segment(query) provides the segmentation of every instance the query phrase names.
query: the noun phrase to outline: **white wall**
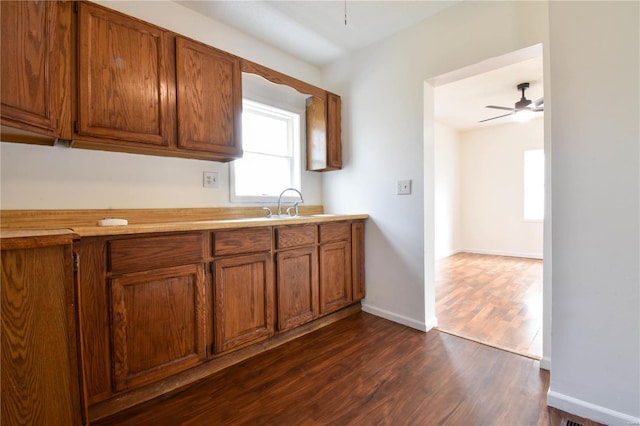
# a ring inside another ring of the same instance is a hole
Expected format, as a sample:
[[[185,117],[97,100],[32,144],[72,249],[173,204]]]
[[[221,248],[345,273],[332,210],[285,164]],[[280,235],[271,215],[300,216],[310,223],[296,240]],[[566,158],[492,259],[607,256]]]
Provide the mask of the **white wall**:
[[[488,254],[542,258],[543,252],[543,222],[523,221],[523,152],[528,149],[544,148],[544,122],[541,118],[525,123],[516,123],[508,121],[504,124],[461,132],[436,121],[434,129],[434,207],[435,225],[434,230],[435,258],[439,259],[460,251]]]
[[[544,135],[551,197],[545,229],[553,241],[545,242],[545,256],[553,269],[553,353],[549,402],[590,417],[605,416],[608,423],[638,422],[640,397],[639,249],[638,119],[639,3],[633,2],[465,2],[327,69],[327,86],[343,96],[344,134],[347,168],[324,177],[324,204],[335,210],[368,212],[372,216],[367,225],[367,296],[364,308],[389,318],[424,327],[431,325],[429,300],[433,300],[432,243],[433,196],[426,186],[433,182],[433,124],[423,117],[432,107],[432,90],[426,87],[424,100],[420,95],[425,80],[541,41],[545,47],[545,127],[552,132]],[[416,182],[424,175],[425,186],[415,185],[413,196],[395,196],[392,182],[408,176]],[[545,271],[545,288],[549,288],[550,271]],[[549,358],[549,347],[545,344],[544,357]]]
[[[551,95],[553,247],[553,283],[552,364],[549,403],[608,424],[640,424],[640,148],[640,3],[636,2],[550,2]]]
[[[326,70],[326,86],[343,97],[343,147],[345,154],[345,169],[324,176],[324,199],[326,207],[332,211],[369,213],[371,217],[367,224],[367,295],[364,305],[366,310],[420,329],[427,329],[436,324],[434,302],[434,193],[434,128],[429,121],[429,111],[433,106],[432,89],[423,82],[450,71],[542,42],[546,42],[547,4],[540,2],[463,2],[426,21],[333,65]],[[408,197],[395,195],[395,180],[413,178],[413,194]]]
[[[460,164],[461,176],[461,251],[480,253],[525,257],[542,258],[543,246],[543,222],[523,221],[524,179],[524,150],[543,148],[544,142],[544,122],[542,117],[525,123],[508,121],[504,124],[461,132]]]
[[[461,212],[460,189],[460,139],[458,131],[436,121],[434,129],[434,230],[434,244],[435,258],[440,259],[451,255],[459,251],[461,247],[461,225],[460,216]]]
[[[61,147],[45,147],[2,142],[0,146],[1,164],[1,209],[60,209],[213,207],[230,205],[228,185],[229,164],[216,162],[86,150]],[[198,40],[321,87],[321,75],[320,70],[243,33],[194,12],[176,3],[165,1],[103,1],[98,3]],[[322,204],[322,175],[303,171],[302,190],[307,204]],[[220,189],[203,189],[202,184],[202,171],[218,171],[221,183]]]

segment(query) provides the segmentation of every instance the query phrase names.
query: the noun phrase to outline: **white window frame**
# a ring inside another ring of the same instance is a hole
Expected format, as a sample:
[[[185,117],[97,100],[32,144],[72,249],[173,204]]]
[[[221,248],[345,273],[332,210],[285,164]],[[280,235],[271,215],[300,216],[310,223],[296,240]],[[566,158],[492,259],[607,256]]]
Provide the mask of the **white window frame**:
[[[544,170],[545,164],[544,151],[541,147],[537,149],[528,149],[523,151],[523,222],[543,222],[544,218],[545,188],[544,178],[545,174]],[[535,167],[540,167],[541,162],[542,170],[532,171],[528,168]],[[536,210],[538,214],[533,214],[532,210]],[[532,203],[540,207],[531,206]],[[532,161],[539,162],[533,165]]]
[[[302,117],[302,111],[295,111],[293,108],[285,106],[282,108],[273,105],[278,102],[267,102],[244,98],[243,101],[243,110],[252,109],[260,113],[268,115],[271,114],[280,118],[284,117],[290,120],[288,124],[290,125],[288,145],[290,150],[291,166],[290,174],[291,178],[291,183],[290,187],[301,190],[301,170],[302,166],[301,149],[302,134],[303,130]],[[236,195],[236,171],[234,165],[235,161],[230,164],[229,170],[230,172],[230,202],[235,203],[275,204],[281,191],[287,188],[280,188],[277,194]],[[287,196],[283,196],[282,200],[291,202],[298,199],[289,193]],[[252,152],[245,149],[245,152]],[[258,150],[256,154],[261,154]]]

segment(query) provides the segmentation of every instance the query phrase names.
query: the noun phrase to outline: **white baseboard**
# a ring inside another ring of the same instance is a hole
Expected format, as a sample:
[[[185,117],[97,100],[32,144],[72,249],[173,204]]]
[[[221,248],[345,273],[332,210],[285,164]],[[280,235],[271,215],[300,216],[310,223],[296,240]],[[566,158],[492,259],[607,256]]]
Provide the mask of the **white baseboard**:
[[[551,371],[551,361],[550,357],[545,357],[543,356],[540,360],[540,368],[549,371]]]
[[[443,258],[449,257],[456,254],[463,252],[464,250],[459,249],[455,249],[444,253],[445,254],[442,254],[437,257],[436,256],[436,260],[445,259]]]
[[[615,425],[636,425],[640,424],[640,417],[636,417],[619,412],[600,406],[593,404],[556,392],[549,389],[547,396],[547,405],[575,415],[599,422],[604,424]]]
[[[426,332],[437,326],[437,321],[435,317],[430,319],[424,323],[398,314],[363,303],[362,304],[362,309],[363,311],[389,320],[415,329]]]
[[[511,251],[490,250],[478,249],[472,249],[468,248],[457,251],[462,252],[480,254],[492,255],[513,257],[517,257],[539,259],[543,259],[542,253],[513,252]]]

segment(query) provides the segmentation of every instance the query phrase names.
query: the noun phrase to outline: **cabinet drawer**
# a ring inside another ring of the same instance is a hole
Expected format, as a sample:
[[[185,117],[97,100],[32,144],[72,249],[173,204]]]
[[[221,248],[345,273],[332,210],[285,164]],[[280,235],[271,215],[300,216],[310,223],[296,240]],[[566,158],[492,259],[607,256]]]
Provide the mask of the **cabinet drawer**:
[[[316,225],[304,225],[300,226],[285,226],[276,228],[276,248],[279,249],[311,245],[316,243]]]
[[[350,223],[346,222],[337,222],[333,223],[320,224],[319,228],[320,237],[320,243],[323,243],[335,241],[345,241],[350,239],[351,235],[351,227]]]
[[[215,232],[213,235],[213,256],[220,256],[244,253],[267,251],[271,251],[271,228],[258,228],[254,229],[247,229]]]
[[[203,240],[201,234],[184,234],[180,235],[163,236],[114,240],[109,242],[108,246],[110,271],[114,273],[122,273],[157,269],[157,268],[203,262]]]

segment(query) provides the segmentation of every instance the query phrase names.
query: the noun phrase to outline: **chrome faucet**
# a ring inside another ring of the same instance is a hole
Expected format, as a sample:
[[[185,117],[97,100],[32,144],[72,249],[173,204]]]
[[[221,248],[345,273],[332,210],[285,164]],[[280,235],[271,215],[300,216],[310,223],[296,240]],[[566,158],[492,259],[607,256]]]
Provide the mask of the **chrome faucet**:
[[[282,216],[281,203],[282,196],[287,192],[289,191],[293,191],[297,192],[300,198],[300,201],[293,204],[293,207],[290,207],[287,210],[287,214],[291,215],[291,209],[293,208],[294,210],[294,215],[292,216],[298,216],[299,214],[298,208],[298,204],[304,202],[303,197],[300,191],[294,188],[288,188],[284,190],[283,190],[280,195],[278,199],[277,212],[278,216]]]

